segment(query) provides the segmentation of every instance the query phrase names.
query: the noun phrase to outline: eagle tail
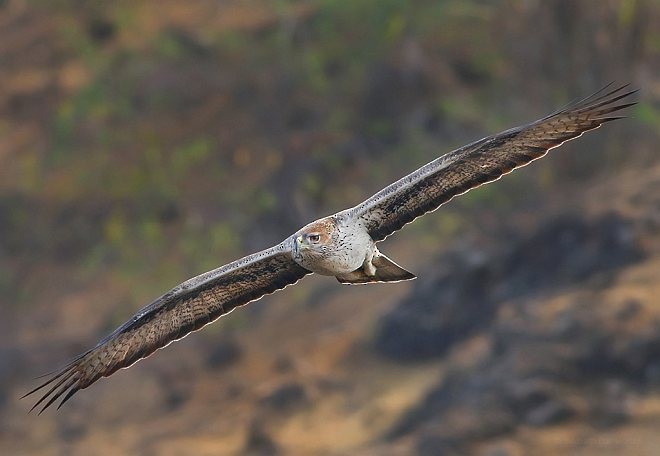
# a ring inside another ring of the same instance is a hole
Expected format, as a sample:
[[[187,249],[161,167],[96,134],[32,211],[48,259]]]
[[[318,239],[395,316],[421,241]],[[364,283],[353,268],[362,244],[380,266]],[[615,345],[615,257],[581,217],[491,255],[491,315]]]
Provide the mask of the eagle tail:
[[[337,280],[343,284],[360,284],[384,282],[396,282],[415,279],[415,275],[400,266],[386,256],[377,251],[372,260],[372,264],[375,268],[375,275],[368,275],[362,267],[350,273],[337,276]]]

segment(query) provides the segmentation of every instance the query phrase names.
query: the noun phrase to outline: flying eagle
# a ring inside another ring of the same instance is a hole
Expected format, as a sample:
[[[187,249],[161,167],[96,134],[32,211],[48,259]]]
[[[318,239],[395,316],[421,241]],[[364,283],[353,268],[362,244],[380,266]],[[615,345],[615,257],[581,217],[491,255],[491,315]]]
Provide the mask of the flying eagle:
[[[379,251],[376,244],[418,217],[434,210],[454,197],[480,185],[490,182],[545,155],[549,150],[600,126],[606,122],[622,118],[610,114],[635,104],[621,101],[637,91],[627,91],[628,84],[607,92],[611,84],[586,98],[572,103],[560,110],[537,121],[484,138],[441,156],[385,188],[357,206],[310,223],[277,245],[233,262],[185,281],[140,310],[135,315],[89,350],[81,354],[59,370],[46,375],[49,379],[22,397],[27,396],[50,386],[31,410],[45,402],[39,413],[63,396],[58,409],[77,392],[88,387],[98,380],[132,364],[241,306],[295,283],[308,274],[316,273],[336,277],[341,283],[354,284],[408,280],[415,277]]]

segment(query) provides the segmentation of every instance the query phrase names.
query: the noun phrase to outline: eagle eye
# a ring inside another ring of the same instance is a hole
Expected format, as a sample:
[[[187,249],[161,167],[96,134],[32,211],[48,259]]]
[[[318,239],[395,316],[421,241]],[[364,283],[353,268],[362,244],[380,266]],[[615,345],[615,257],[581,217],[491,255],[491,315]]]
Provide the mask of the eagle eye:
[[[318,234],[312,234],[308,235],[308,240],[313,243],[316,243],[320,241],[320,235]]]

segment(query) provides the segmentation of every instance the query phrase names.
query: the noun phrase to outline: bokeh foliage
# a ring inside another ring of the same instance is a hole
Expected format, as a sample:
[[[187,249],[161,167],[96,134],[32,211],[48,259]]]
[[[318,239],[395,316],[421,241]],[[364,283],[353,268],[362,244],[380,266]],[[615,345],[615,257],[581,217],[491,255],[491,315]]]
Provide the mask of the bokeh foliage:
[[[121,275],[148,274],[156,267],[170,270],[157,274],[165,284],[220,264],[246,251],[268,246],[311,218],[357,203],[375,190],[455,146],[546,113],[577,95],[584,95],[612,79],[637,81],[660,55],[660,29],[651,25],[660,12],[654,1],[601,1],[596,11],[582,2],[504,0],[493,2],[454,0],[404,0],[232,2],[60,2],[28,1],[32,21],[48,24],[49,54],[32,65],[54,81],[49,86],[53,94],[43,101],[25,100],[24,114],[40,113],[30,125],[37,140],[16,147],[12,158],[3,158],[3,232],[10,251],[22,259],[35,255],[57,261],[63,255],[85,270],[111,270]],[[418,235],[451,236],[458,231],[469,211],[511,208],[557,186],[651,157],[652,130],[660,128],[658,103],[644,98],[628,123],[611,129],[552,160],[467,195],[416,229]],[[0,126],[7,131],[22,120],[7,104]],[[8,55],[5,72],[24,70],[22,60]],[[68,220],[79,220],[82,236],[72,235]],[[607,27],[607,40],[598,36]]]

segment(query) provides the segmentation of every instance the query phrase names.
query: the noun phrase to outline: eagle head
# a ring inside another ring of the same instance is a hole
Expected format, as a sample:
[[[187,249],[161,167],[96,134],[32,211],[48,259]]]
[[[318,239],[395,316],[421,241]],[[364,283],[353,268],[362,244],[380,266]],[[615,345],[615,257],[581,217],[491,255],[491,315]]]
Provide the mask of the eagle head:
[[[330,217],[318,220],[307,225],[294,235],[294,250],[296,258],[309,261],[317,261],[327,257],[333,248],[338,229],[337,222]]]

